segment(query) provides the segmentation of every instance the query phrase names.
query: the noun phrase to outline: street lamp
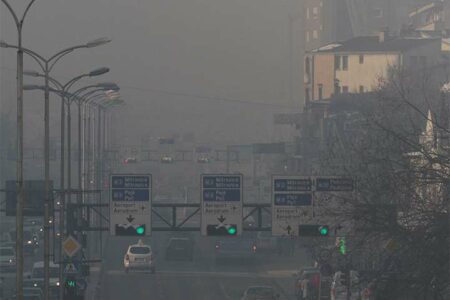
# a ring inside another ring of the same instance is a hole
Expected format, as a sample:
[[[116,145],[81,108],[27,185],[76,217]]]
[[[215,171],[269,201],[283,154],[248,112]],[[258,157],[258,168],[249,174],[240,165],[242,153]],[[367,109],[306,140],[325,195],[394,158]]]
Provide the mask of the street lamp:
[[[24,266],[23,243],[23,215],[24,201],[23,178],[23,96],[23,60],[22,37],[22,31],[24,22],[28,12],[35,1],[36,0],[30,0],[20,19],[7,0],[1,0],[5,5],[13,18],[17,31],[17,42],[18,46],[17,51],[17,87],[17,134],[17,147],[16,151],[17,155],[16,168],[16,189],[17,193],[16,210],[16,283],[17,300],[23,300],[23,274]],[[0,40],[0,47],[5,47],[7,44]]]
[[[64,158],[65,124],[65,99],[68,89],[79,80],[85,77],[89,77],[98,76],[109,72],[109,68],[104,67],[95,69],[88,73],[82,74],[71,79],[66,84],[62,84],[50,76],[49,73],[52,70],[48,68],[50,59],[45,62],[44,75],[34,71],[27,71],[25,74],[36,77],[45,77],[45,86],[28,85],[24,87],[24,90],[37,89],[45,90],[46,108],[45,129],[45,167],[46,191],[48,191],[49,175],[49,106],[49,92],[58,92],[58,90],[50,89],[49,82],[51,82],[59,88],[59,94],[61,98],[61,143],[60,188],[61,192],[60,219],[60,226],[63,226],[64,222],[65,195],[64,188],[65,175]],[[45,254],[49,254],[50,245],[49,240],[49,228],[47,222],[45,221],[44,226],[44,272],[46,265],[49,266],[49,255],[46,256]],[[47,268],[46,279],[44,287],[45,289],[49,289],[49,268]],[[49,210],[49,206],[47,203],[45,219],[48,220],[50,215]],[[62,264],[60,264],[60,272],[62,275]],[[68,53],[63,50],[59,53]],[[47,196],[46,198],[47,202],[49,199]],[[61,57],[66,54],[62,54]],[[59,232],[62,234],[62,230]]]

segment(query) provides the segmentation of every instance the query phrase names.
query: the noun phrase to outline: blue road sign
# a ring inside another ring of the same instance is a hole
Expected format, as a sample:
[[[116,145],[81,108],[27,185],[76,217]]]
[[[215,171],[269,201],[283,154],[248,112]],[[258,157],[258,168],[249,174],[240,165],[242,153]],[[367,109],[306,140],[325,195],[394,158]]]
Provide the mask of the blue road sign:
[[[312,204],[312,194],[309,193],[305,194],[275,194],[274,197],[274,205],[279,206],[311,206]]]
[[[119,236],[124,235],[130,235],[130,231],[138,235],[150,235],[151,231],[151,217],[152,179],[150,174],[117,174],[111,175],[110,202],[110,231],[111,235]]]
[[[118,188],[119,189],[146,189],[150,188],[150,177],[146,175],[147,176],[133,175],[113,175],[112,178],[112,188],[114,189]]]
[[[243,179],[242,175],[226,174],[211,174],[209,175],[201,175],[201,182],[202,187],[201,196],[201,208],[202,212],[201,227],[201,231],[202,235],[215,235],[219,234],[210,228],[217,227],[218,221],[225,226],[235,226],[229,231],[223,231],[229,235],[240,235],[242,231],[242,223]]]
[[[112,201],[128,201],[132,202],[139,201],[149,201],[150,199],[150,193],[149,189],[114,189],[113,187],[112,192]]]
[[[288,179],[284,178],[282,179],[274,179],[274,191],[277,192],[304,192],[311,191],[312,189],[312,180],[309,178],[290,178]]]
[[[354,189],[354,182],[352,178],[316,178],[316,191],[324,192],[343,191],[353,191]]]
[[[227,190],[223,189],[211,190],[205,190],[207,189],[203,190],[203,200],[206,201],[214,202],[237,201],[237,202],[241,201],[241,193],[240,189],[231,189]]]

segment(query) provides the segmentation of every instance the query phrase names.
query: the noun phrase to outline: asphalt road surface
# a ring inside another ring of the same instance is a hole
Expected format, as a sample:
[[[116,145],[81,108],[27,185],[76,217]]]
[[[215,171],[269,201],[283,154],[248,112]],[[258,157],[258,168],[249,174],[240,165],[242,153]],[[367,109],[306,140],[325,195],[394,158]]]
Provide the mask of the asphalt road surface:
[[[142,299],[163,300],[229,300],[240,299],[244,291],[248,286],[257,285],[268,285],[274,287],[280,295],[281,300],[293,299],[292,295],[294,279],[291,275],[305,264],[301,256],[286,258],[274,256],[262,256],[254,263],[244,261],[232,262],[216,265],[213,257],[214,242],[209,239],[196,236],[195,253],[193,262],[180,261],[176,262],[169,262],[164,260],[163,256],[165,245],[169,237],[167,233],[154,233],[153,237],[144,239],[156,251],[157,263],[156,275],[140,271],[125,273],[122,264],[122,259],[128,245],[137,242],[136,238],[113,237],[108,240],[104,260],[100,286],[100,298],[104,300]]]

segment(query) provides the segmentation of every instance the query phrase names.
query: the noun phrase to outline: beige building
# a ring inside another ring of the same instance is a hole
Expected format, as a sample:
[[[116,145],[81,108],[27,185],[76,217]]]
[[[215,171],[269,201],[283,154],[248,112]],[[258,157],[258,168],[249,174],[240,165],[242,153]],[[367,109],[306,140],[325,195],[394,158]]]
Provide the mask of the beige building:
[[[330,98],[333,94],[346,93],[360,93],[373,91],[378,85],[381,80],[389,79],[390,70],[395,67],[404,67],[416,69],[420,69],[437,65],[441,57],[441,40],[426,38],[397,38],[389,37],[385,31],[375,36],[356,37],[340,43],[330,44],[307,53],[305,59],[305,99],[309,101],[320,100]]]

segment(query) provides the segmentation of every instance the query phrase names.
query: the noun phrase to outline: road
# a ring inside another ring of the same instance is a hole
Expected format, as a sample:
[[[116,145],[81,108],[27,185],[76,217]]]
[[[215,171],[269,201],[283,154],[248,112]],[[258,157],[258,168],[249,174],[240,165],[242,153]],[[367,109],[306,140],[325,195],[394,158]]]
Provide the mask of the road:
[[[294,281],[292,274],[306,263],[301,255],[291,258],[269,258],[262,256],[254,263],[239,262],[216,265],[213,258],[214,243],[210,240],[196,236],[195,258],[193,262],[167,262],[163,258],[159,258],[164,251],[164,245],[168,238],[167,233],[156,233],[144,242],[151,244],[155,251],[158,258],[156,275],[143,272],[135,272],[125,273],[122,266],[122,259],[128,245],[135,242],[137,238],[128,238],[118,237],[110,238],[107,243],[107,250],[104,256],[103,270],[101,280],[101,300],[125,299],[180,300],[230,300],[239,299],[246,287],[253,285],[269,285],[274,287],[280,295],[281,300],[293,299],[292,294],[292,289]]]

